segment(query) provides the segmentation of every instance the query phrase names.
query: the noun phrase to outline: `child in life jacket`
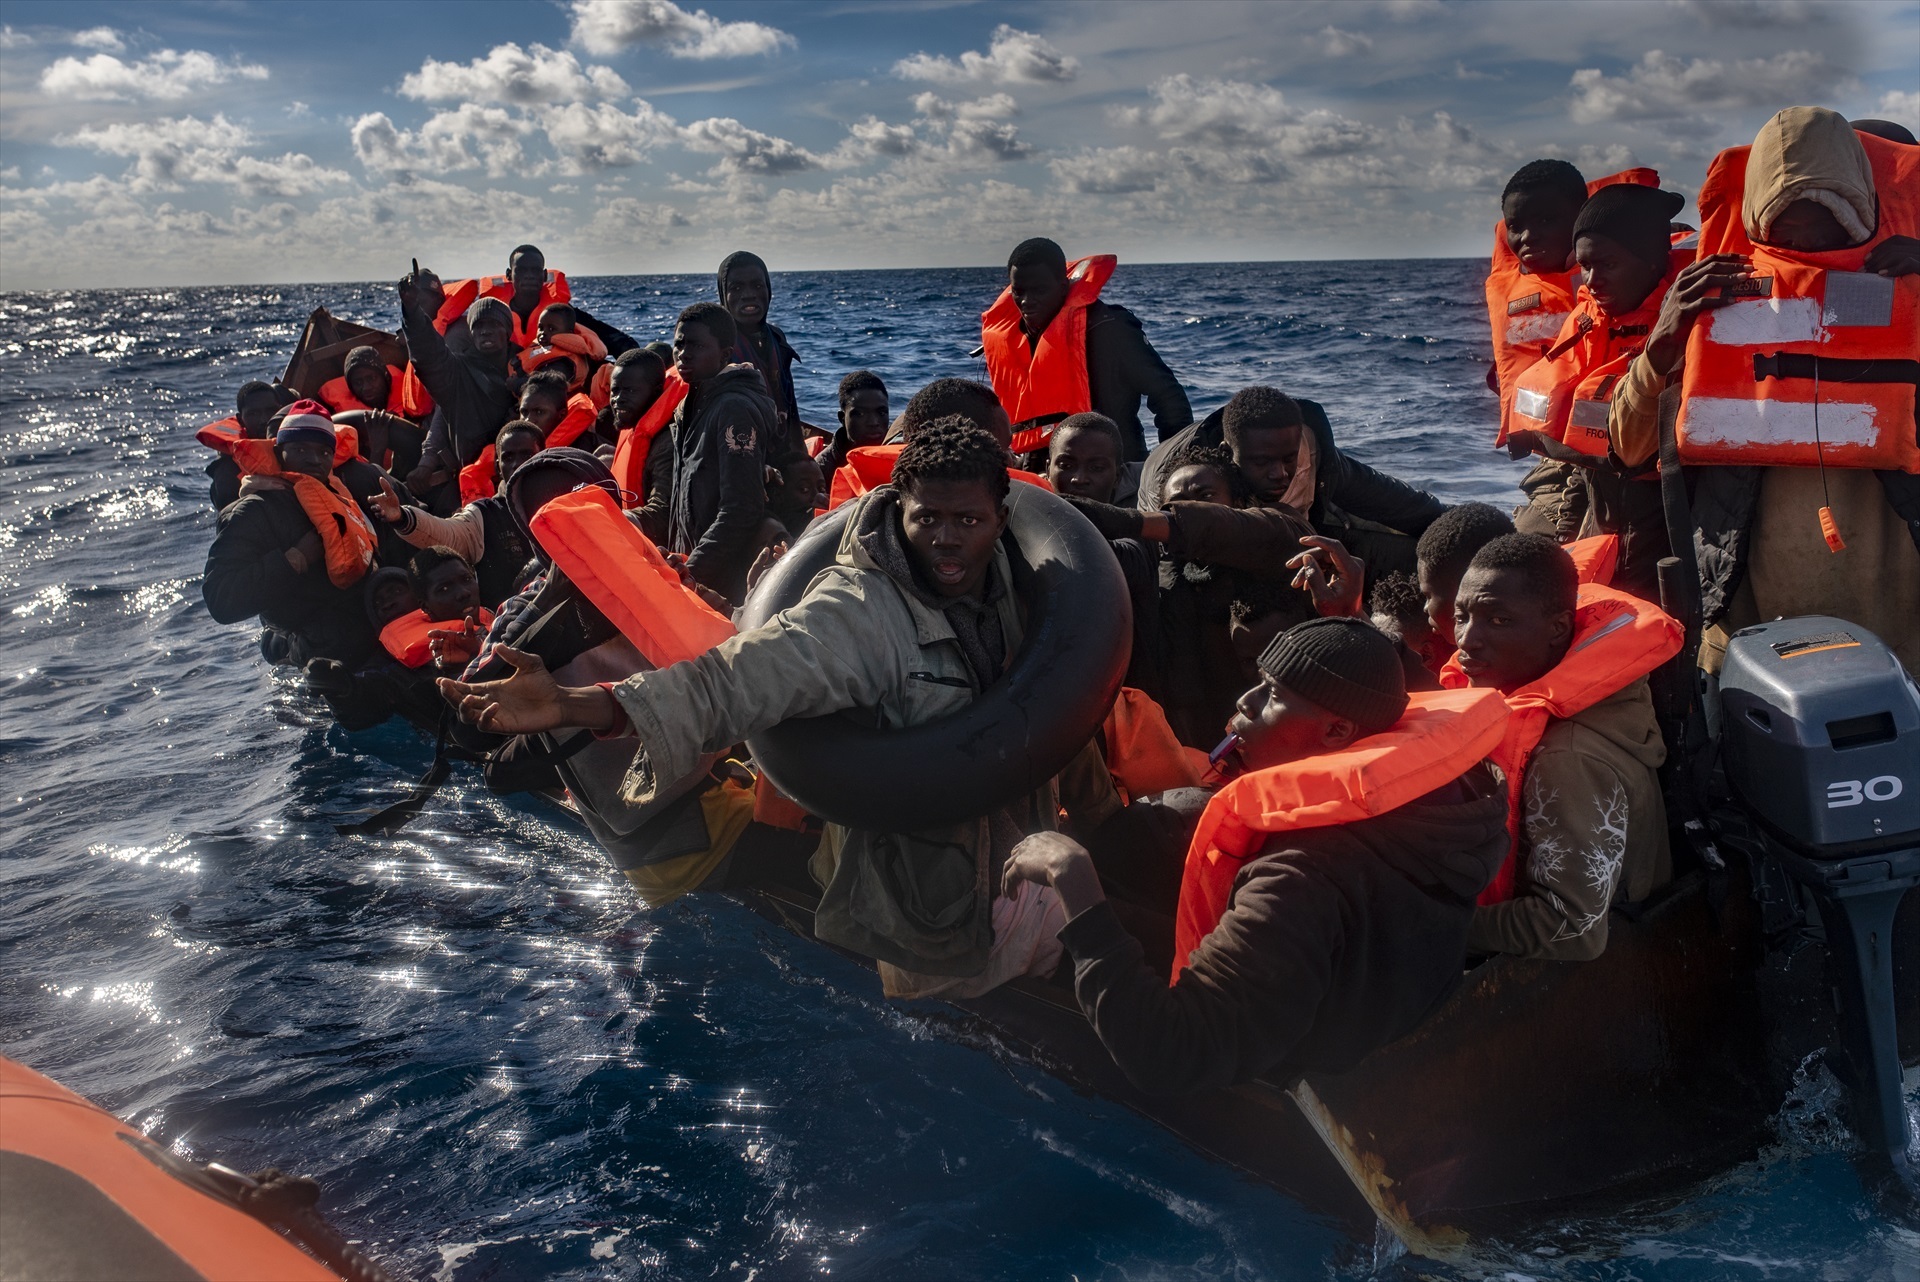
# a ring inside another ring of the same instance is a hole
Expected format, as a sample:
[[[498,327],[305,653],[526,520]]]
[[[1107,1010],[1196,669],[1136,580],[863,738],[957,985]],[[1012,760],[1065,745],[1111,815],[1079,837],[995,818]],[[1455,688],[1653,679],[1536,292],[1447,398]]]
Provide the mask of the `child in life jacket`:
[[[491,492],[464,505],[450,517],[439,517],[421,507],[403,501],[390,482],[382,482],[382,492],[370,500],[375,515],[406,544],[418,548],[441,545],[454,551],[476,570],[480,604],[492,609],[519,590],[526,578],[533,548],[509,512],[502,496],[509,477],[543,448],[543,437],[536,424],[517,419],[503,427],[494,442],[492,464],[494,483]]]
[[[1475,912],[1469,943],[1474,950],[1548,960],[1587,960],[1600,956],[1607,944],[1609,907],[1617,900],[1639,901],[1672,878],[1666,818],[1657,772],[1666,756],[1645,674],[1658,664],[1648,658],[1679,649],[1679,627],[1655,608],[1604,588],[1581,589],[1572,559],[1552,541],[1536,535],[1508,534],[1488,542],[1474,557],[1459,586],[1454,608],[1459,653],[1442,678],[1445,685],[1499,690],[1518,713],[1495,760],[1508,774],[1514,854]],[[1652,617],[1657,646],[1621,660],[1609,644],[1634,637],[1632,608]],[[1582,591],[1609,596],[1615,625],[1587,628],[1579,609]],[[1522,708],[1537,709],[1532,745],[1520,735]]]
[[[1854,401],[1904,390],[1895,385],[1753,379],[1746,357],[1718,385],[1688,372],[1693,355],[1721,342],[1719,309],[1737,307],[1726,343],[1777,315],[1813,315],[1832,299],[1783,298],[1773,286],[1781,270],[1820,268],[1816,276],[1880,294],[1879,316],[1852,316],[1852,324],[1803,322],[1798,338],[1826,336],[1829,359],[1860,360],[1892,340],[1907,358],[1920,356],[1912,309],[1920,305],[1920,202],[1912,148],[1856,132],[1843,117],[1825,108],[1793,107],[1775,113],[1748,148],[1731,148],[1714,159],[1701,190],[1701,256],[1676,277],[1642,352],[1632,361],[1609,403],[1608,433],[1613,454],[1628,468],[1652,468],[1659,448],[1661,394],[1679,389],[1678,450],[1690,480],[1703,619],[1701,667],[1717,673],[1729,634],[1764,619],[1823,613],[1867,627],[1888,644],[1911,674],[1920,670],[1920,476],[1895,466],[1836,466],[1834,415],[1861,415]],[[1905,414],[1874,414],[1867,431],[1881,445],[1912,449],[1914,434],[1911,388],[1905,390]],[[1691,413],[1710,408],[1722,415],[1720,434],[1738,442],[1703,461],[1691,450]],[[1748,250],[1773,254],[1780,266],[1759,274]],[[1810,401],[1828,405],[1824,446]],[[1775,451],[1790,448],[1805,462],[1782,466]],[[1796,333],[1769,331],[1780,348],[1794,341]],[[1770,434],[1750,431],[1753,422],[1774,424]]]
[[[356,671],[335,659],[317,658],[307,662],[305,673],[310,691],[324,699],[341,727],[350,731],[371,728],[398,714],[423,727],[435,726],[445,707],[433,682],[441,670],[431,654],[434,630],[458,635],[479,626],[486,618],[479,605],[477,580],[466,560],[448,547],[430,546],[415,551],[404,574],[406,594],[398,594],[391,583],[392,566],[376,572],[368,586],[368,614],[380,631],[382,651],[374,660]]]
[[[1131,1083],[1155,1094],[1186,1093],[1268,1076],[1284,1080],[1304,1072],[1341,1072],[1376,1048],[1411,1032],[1459,981],[1475,899],[1505,855],[1504,800],[1482,757],[1497,739],[1505,713],[1494,700],[1443,693],[1419,696],[1440,706],[1411,705],[1391,642],[1357,619],[1311,620],[1274,639],[1259,660],[1261,683],[1244,694],[1230,725],[1234,746],[1221,760],[1236,777],[1207,802],[1184,863],[1167,851],[1154,867],[1133,867],[1135,886],[1158,896],[1159,931],[1147,929],[1149,906],[1125,925],[1107,893],[1120,878],[1064,834],[1038,834],[1019,844],[1005,871],[1006,887],[1035,882],[1058,894],[1068,919],[1059,936],[1073,962],[1075,994],[1095,1032]],[[1344,794],[1370,798],[1332,823],[1274,824],[1288,795],[1319,802]],[[1385,745],[1384,761],[1404,765],[1397,794],[1372,787],[1348,750]],[[1216,819],[1230,820],[1243,839],[1227,842]],[[1178,968],[1169,987],[1167,960]]]

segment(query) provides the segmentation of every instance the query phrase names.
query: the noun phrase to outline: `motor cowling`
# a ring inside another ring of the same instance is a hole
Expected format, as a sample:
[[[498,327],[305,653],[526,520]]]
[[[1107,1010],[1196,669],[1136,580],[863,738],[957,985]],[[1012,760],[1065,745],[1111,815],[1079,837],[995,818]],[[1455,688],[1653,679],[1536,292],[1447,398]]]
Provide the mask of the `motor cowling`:
[[[1781,921],[1771,887],[1811,909],[1789,904],[1786,917],[1802,920],[1801,932],[1824,940],[1839,1019],[1839,1069],[1849,1091],[1849,1112],[1890,1206],[1905,1215],[1920,1207],[1920,1174],[1911,1147],[1913,1132],[1905,1103],[1894,983],[1895,921],[1904,898],[1920,881],[1920,691],[1889,649],[1868,630],[1837,618],[1814,616],[1775,621],[1739,631],[1730,640],[1720,678],[1721,750],[1728,785],[1759,831],[1754,881],[1767,919]]]
[[[1832,617],[1815,616],[1781,620],[1741,630],[1730,641],[1720,679],[1724,759],[1728,780],[1745,806],[1796,852],[1817,859],[1835,859],[1903,840],[1920,842],[1920,693],[1890,650],[1868,630]]]

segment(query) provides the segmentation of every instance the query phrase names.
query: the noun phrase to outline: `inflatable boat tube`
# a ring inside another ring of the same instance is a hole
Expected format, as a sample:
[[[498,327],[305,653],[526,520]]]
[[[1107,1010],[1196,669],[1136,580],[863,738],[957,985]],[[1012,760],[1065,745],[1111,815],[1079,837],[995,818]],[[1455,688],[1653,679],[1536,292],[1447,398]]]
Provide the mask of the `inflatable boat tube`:
[[[79,1278],[100,1280],[203,1279],[209,1282],[339,1282],[339,1276],[250,1214],[200,1187],[206,1168],[196,1168],[81,1097],[12,1060],[0,1057],[0,1234],[0,1275],[10,1279]],[[362,1276],[384,1276],[374,1267]]]
[[[878,729],[845,715],[792,720],[747,740],[754,759],[783,793],[817,816],[849,827],[894,832],[926,830],[981,816],[1044,785],[1086,745],[1111,710],[1129,660],[1132,623],[1127,587],[1110,546],[1068,502],[1035,486],[1014,485],[1008,497],[1008,533],[1019,550],[1013,583],[1026,608],[1024,641],[1009,670],[966,708],[940,720],[902,729]],[[834,562],[846,524],[861,504],[849,504],[819,519],[764,577],[741,609],[740,630],[757,626],[799,601],[818,573]]]

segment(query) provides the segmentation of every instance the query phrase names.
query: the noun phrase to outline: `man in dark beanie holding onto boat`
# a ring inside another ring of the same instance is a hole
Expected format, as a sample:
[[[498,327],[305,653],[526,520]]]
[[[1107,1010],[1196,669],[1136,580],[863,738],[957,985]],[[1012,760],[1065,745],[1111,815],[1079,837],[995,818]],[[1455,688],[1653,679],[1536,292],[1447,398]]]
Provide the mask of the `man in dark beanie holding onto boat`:
[[[1008,888],[1028,880],[1052,887],[1069,917],[1059,936],[1074,963],[1076,995],[1094,1030],[1129,1080],[1149,1093],[1185,1093],[1267,1077],[1286,1082],[1306,1072],[1339,1072],[1418,1026],[1460,980],[1476,896],[1506,855],[1505,805],[1496,780],[1480,759],[1497,738],[1506,713],[1494,699],[1437,694],[1408,697],[1396,648],[1358,619],[1326,618],[1302,624],[1272,640],[1258,661],[1262,683],[1244,695],[1230,728],[1238,742],[1227,758],[1245,771],[1207,802],[1180,878],[1173,984],[1117,916],[1087,850],[1058,833],[1040,833],[1019,845],[1005,873]]]
[[[435,317],[445,302],[444,291],[436,275],[417,267],[398,284],[404,330],[415,372],[436,404],[418,464],[406,479],[409,486],[436,515],[450,515],[459,504],[458,470],[475,461],[505,423],[516,416],[517,404],[507,382],[516,318],[506,302],[490,297],[480,297],[465,310],[466,340],[456,350],[435,326]]]

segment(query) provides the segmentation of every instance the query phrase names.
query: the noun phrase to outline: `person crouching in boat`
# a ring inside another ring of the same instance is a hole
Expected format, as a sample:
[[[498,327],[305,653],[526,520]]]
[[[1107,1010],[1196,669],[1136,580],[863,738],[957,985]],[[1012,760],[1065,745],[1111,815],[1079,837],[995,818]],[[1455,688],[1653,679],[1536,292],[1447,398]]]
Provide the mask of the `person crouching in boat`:
[[[374,564],[378,544],[372,525],[334,469],[340,443],[323,404],[301,400],[290,407],[271,442],[246,438],[236,444],[236,459],[249,480],[268,478],[221,511],[203,575],[203,598],[214,621],[228,625],[258,616],[266,626],[260,645],[271,662],[303,665],[310,657],[329,657],[355,666],[373,652],[376,638],[362,607],[359,584]]]
[[[1443,686],[1498,689],[1516,713],[1494,762],[1507,776],[1513,853],[1482,897],[1468,940],[1473,950],[1548,960],[1591,960],[1607,947],[1609,909],[1616,900],[1639,901],[1672,878],[1667,823],[1657,770],[1667,757],[1645,675],[1680,649],[1680,626],[1656,607],[1609,588],[1580,584],[1569,554],[1544,536],[1515,533],[1491,540],[1474,556],[1459,586],[1454,608],[1458,653],[1442,672]]]
[[[478,582],[470,564],[451,548],[429,545],[414,552],[405,571],[407,608],[393,611],[383,598],[385,583],[373,582],[396,572],[388,567],[369,575],[369,613],[379,628],[381,650],[368,665],[356,671],[335,659],[315,658],[306,663],[305,673],[310,691],[324,699],[339,725],[349,731],[371,728],[397,714],[431,729],[445,709],[433,680],[442,670],[435,664],[434,634],[461,634],[483,630],[492,618],[479,604]],[[462,652],[478,639],[455,645]]]
[[[699,657],[606,686],[562,688],[533,657],[499,652],[517,671],[503,682],[441,684],[464,718],[486,731],[528,733],[575,727],[638,738],[621,796],[635,806],[683,778],[708,754],[788,720],[853,710],[897,728],[921,724],[961,709],[998,678],[1021,645],[1022,618],[1001,536],[1007,525],[1008,458],[995,438],[965,422],[947,418],[919,428],[896,462],[892,483],[859,498],[835,563],[819,576],[798,603]],[[1054,935],[1064,920],[1054,895],[1036,886],[995,895],[1000,867],[1022,836],[1055,826],[1062,804],[1078,827],[1095,826],[1119,806],[1092,744],[1053,784],[974,820],[939,830],[883,834],[828,824],[811,868],[824,889],[815,922],[819,938],[879,959],[885,991],[894,996],[975,996],[1019,975],[1050,973],[1060,955]]]
[[[1268,1077],[1285,1081],[1308,1071],[1343,1072],[1372,1050],[1411,1032],[1459,982],[1475,900],[1506,852],[1505,807],[1498,782],[1480,758],[1497,742],[1506,713],[1495,700],[1439,691],[1411,708],[1394,644],[1358,619],[1328,618],[1307,622],[1276,638],[1260,657],[1261,684],[1244,694],[1231,724],[1243,773],[1209,800],[1189,849],[1179,889],[1172,986],[1109,902],[1090,854],[1057,832],[1037,834],[1018,845],[1005,873],[1007,893],[1032,882],[1057,894],[1068,919],[1059,936],[1074,964],[1076,996],[1096,1034],[1131,1082],[1152,1094],[1185,1093]],[[1382,789],[1362,762],[1374,748],[1397,782]],[[1367,812],[1337,803],[1360,798]],[[1301,801],[1324,812],[1307,819]]]
[[[492,465],[495,482],[491,492],[464,505],[450,517],[439,517],[421,507],[404,502],[390,480],[382,479],[381,492],[369,499],[374,515],[414,549],[440,545],[451,549],[475,569],[479,603],[491,609],[519,591],[529,577],[532,546],[507,508],[504,492],[509,477],[544,448],[540,428],[525,420],[515,420],[502,428],[494,441]]]

